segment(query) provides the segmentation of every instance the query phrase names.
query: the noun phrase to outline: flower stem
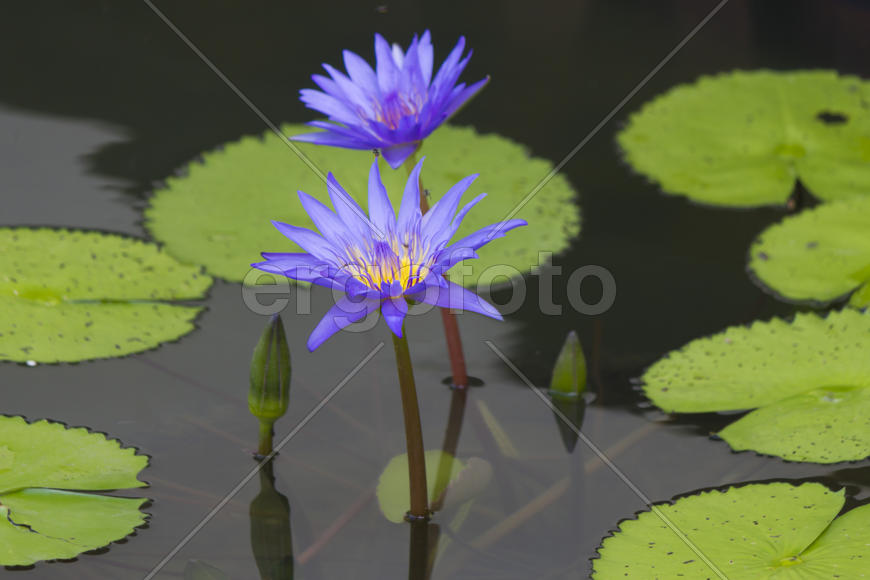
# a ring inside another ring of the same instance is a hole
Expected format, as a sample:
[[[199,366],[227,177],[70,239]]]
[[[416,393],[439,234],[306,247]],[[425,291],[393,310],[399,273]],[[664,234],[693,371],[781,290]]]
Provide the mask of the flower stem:
[[[412,520],[427,519],[429,515],[425,460],[421,423],[414,377],[407,339],[403,331],[403,337],[393,336],[404,418],[409,473],[410,493],[410,507],[409,516]]]
[[[269,455],[273,449],[273,429],[274,421],[272,421],[261,419],[259,422],[259,437],[258,454],[261,456]]]
[[[465,389],[468,385],[468,378],[462,342],[457,320],[455,315],[445,308],[440,308],[450,362],[452,379],[452,386],[457,389]],[[420,207],[423,215],[430,210],[428,200],[420,177],[418,184],[420,195]],[[415,152],[405,163],[409,175],[417,161],[417,155]]]

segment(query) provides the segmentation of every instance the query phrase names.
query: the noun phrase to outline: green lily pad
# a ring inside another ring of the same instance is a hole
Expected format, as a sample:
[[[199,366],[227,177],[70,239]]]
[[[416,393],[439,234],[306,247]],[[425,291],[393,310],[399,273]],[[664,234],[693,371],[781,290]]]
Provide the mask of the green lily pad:
[[[790,460],[824,463],[862,459],[870,455],[870,440],[866,410],[870,404],[870,313],[846,309],[823,318],[813,313],[798,314],[791,323],[778,319],[755,323],[749,327],[732,327],[716,335],[695,340],[652,365],[642,377],[645,393],[655,404],[667,412],[692,413],[757,409],[728,426],[718,434],[736,450],[750,449]]]
[[[0,348],[0,360],[44,363],[69,362],[120,356],[153,348],[163,342],[177,339],[194,328],[193,321],[202,308],[167,303],[171,301],[202,298],[212,281],[197,268],[181,264],[154,245],[132,238],[104,233],[56,229],[0,228]]]
[[[0,439],[5,459],[0,465],[0,566],[27,566],[41,560],[72,558],[83,552],[99,548],[126,537],[145,522],[146,516],[139,509],[146,499],[114,497],[78,492],[132,488],[145,486],[136,475],[147,466],[148,458],[137,454],[134,449],[121,447],[119,442],[81,428],[70,429],[59,423],[44,421],[28,423],[21,417],[0,416]]]
[[[681,85],[648,103],[632,117],[618,138],[627,160],[636,170],[658,182],[666,193],[685,195],[695,201],[716,205],[742,207],[784,203],[792,193],[797,179],[819,199],[829,200],[867,194],[870,190],[870,108],[870,82],[824,70],[786,72],[760,71],[737,71],[712,77],[703,77],[693,84]]]
[[[769,455],[775,455],[788,460],[830,463],[848,460],[860,460],[870,455],[870,387],[832,387],[813,390],[790,397],[769,406],[758,409],[723,429],[719,434],[735,451],[752,450]]]
[[[155,192],[146,213],[146,228],[177,258],[188,263],[203,264],[209,273],[233,281],[242,281],[250,270],[249,264],[260,260],[260,251],[292,252],[301,250],[275,230],[269,220],[277,220],[313,229],[313,225],[295,194],[300,189],[329,205],[326,184],[271,131],[259,137],[247,137],[204,155],[202,161],[189,164],[185,176],[168,178],[165,187]],[[485,226],[509,217],[526,219],[530,224],[480,250],[480,259],[467,261],[472,271],[459,282],[472,287],[488,267],[485,282],[499,276],[513,277],[528,271],[539,262],[538,251],[561,252],[579,232],[579,210],[575,201],[576,193],[563,175],[556,175],[514,215],[512,211],[553,168],[551,162],[531,157],[523,147],[498,135],[480,135],[470,128],[444,126],[427,138],[419,154],[427,156],[421,178],[434,203],[448,188],[469,174],[481,174],[463,198],[466,202],[483,191],[490,195],[468,214],[456,236],[456,240]],[[332,171],[338,180],[365,208],[367,197],[367,177],[373,158],[371,151],[358,151],[300,143],[297,147],[325,173]],[[408,174],[403,168],[395,171],[381,163],[382,178],[396,209]],[[281,128],[286,136],[311,131],[305,125],[287,125]]]
[[[408,463],[407,454],[401,454],[392,458],[385,468],[380,477],[376,492],[379,505],[382,512],[387,519],[394,523],[401,523],[410,505],[410,496]],[[425,454],[427,489],[430,504],[440,497],[447,487],[466,466],[463,462],[440,450],[427,450]],[[440,472],[439,467],[442,460],[449,463],[449,468]]]
[[[870,304],[870,236],[870,196],[825,204],[789,217],[763,231],[751,248],[749,267],[761,283],[779,296],[791,301],[826,303],[839,299],[852,293],[852,305],[860,307]]]
[[[593,567],[593,578],[600,580],[635,578],[645,580],[679,578],[698,580],[725,578],[732,580],[863,578],[870,576],[866,564],[870,556],[870,505],[860,506],[837,518],[845,502],[844,491],[833,492],[819,483],[806,483],[796,486],[784,482],[733,487],[723,491],[709,491],[681,498],[655,507],[707,558],[709,564],[693,550],[653,511],[643,511],[634,519],[623,521],[615,533],[603,541]],[[722,574],[717,575],[710,563]]]

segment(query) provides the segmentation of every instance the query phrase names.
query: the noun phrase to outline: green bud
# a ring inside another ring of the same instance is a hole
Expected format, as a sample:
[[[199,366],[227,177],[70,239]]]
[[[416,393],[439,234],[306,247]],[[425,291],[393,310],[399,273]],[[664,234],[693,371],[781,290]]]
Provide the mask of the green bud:
[[[279,315],[274,315],[265,329],[254,350],[250,371],[250,387],[248,399],[250,412],[260,420],[271,423],[285,414],[288,407],[291,370],[289,349],[283,324]]]
[[[573,399],[578,398],[585,391],[587,379],[586,372],[586,363],[581,344],[575,332],[571,331],[567,336],[563,346],[554,366],[550,386],[550,394],[552,398]]]

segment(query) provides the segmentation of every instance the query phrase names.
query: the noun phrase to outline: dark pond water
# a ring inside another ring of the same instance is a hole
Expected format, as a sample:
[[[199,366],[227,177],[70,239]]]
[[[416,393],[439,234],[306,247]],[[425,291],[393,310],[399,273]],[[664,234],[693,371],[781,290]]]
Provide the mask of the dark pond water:
[[[492,341],[537,385],[543,385],[567,330],[578,330],[590,362],[590,387],[597,397],[587,412],[583,430],[654,502],[703,488],[738,482],[811,478],[849,486],[859,499],[870,493],[870,464],[802,465],[730,450],[705,436],[723,423],[713,416],[673,420],[645,407],[629,381],[668,350],[727,326],[795,311],[755,288],[744,271],[746,249],[756,233],[782,216],[784,210],[720,211],[664,196],[620,162],[613,135],[631,110],[675,84],[732,68],[827,68],[870,77],[870,2],[731,0],[562,170],[581,193],[583,235],[554,260],[567,272],[585,264],[603,265],[617,280],[617,301],[604,315],[586,317],[567,306],[563,277],[555,282],[554,302],[566,305],[561,317],[539,314],[537,278],[531,276],[525,307],[502,323],[471,315],[460,318],[471,373],[487,383],[470,391],[458,451],[461,457],[481,457],[493,464],[495,476],[460,527],[450,528],[456,511],[435,518],[447,549],[435,565],[432,578],[583,578],[602,536],[643,506],[642,501],[582,443],[567,455],[551,412],[483,342]],[[4,6],[0,95],[0,221],[4,225],[63,225],[144,235],[140,212],[152,184],[203,151],[266,127],[142,2],[21,2]],[[342,47],[369,56],[375,30],[405,44],[415,30],[432,29],[438,60],[462,33],[476,52],[464,79],[492,74],[492,83],[455,121],[511,137],[557,163],[717,4],[710,1],[587,1],[570,2],[304,3],[160,2],[167,15],[274,122],[302,122],[312,117],[296,99],[322,61],[337,63]],[[244,308],[238,285],[218,282],[212,289],[196,331],[173,344],[131,358],[37,368],[0,364],[3,413],[53,419],[107,432],[153,457],[147,471],[150,524],[128,541],[70,563],[42,563],[29,570],[0,569],[0,576],[14,578],[144,578],[252,468],[257,426],[245,405],[249,356],[266,320]],[[277,490],[290,500],[296,578],[403,578],[409,572],[409,527],[385,522],[370,494],[384,463],[405,449],[391,348],[381,351],[288,444],[273,465]],[[311,355],[303,347],[308,334],[329,304],[327,292],[312,292],[312,315],[285,314],[294,362],[291,410],[277,426],[278,438],[289,432],[376,344],[389,339],[386,329],[339,336]],[[156,578],[179,578],[190,559],[204,560],[238,579],[259,578],[251,546],[249,507],[262,482],[255,477],[161,569]],[[409,322],[428,448],[439,446],[447,423],[452,392],[441,384],[448,367],[437,313]],[[487,413],[497,418],[516,452],[507,459],[496,451],[482,417]],[[324,544],[323,534],[341,519],[347,523]]]

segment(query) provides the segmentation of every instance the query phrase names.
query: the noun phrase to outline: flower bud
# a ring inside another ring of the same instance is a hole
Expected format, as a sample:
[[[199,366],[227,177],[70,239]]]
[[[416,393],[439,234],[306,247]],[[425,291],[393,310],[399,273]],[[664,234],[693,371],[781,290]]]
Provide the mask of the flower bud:
[[[580,342],[575,332],[571,331],[567,336],[553,369],[549,392],[552,403],[559,412],[554,412],[555,418],[564,446],[569,454],[573,452],[578,438],[577,431],[581,428],[585,409],[585,402],[582,395],[586,387],[586,363]],[[566,420],[572,424],[567,425]]]
[[[289,349],[283,324],[279,315],[275,315],[270,320],[254,350],[250,370],[250,388],[248,398],[250,412],[261,421],[273,422],[285,414],[288,407],[291,370]]]
[[[586,363],[581,344],[576,334],[573,330],[568,333],[563,346],[554,366],[549,391],[552,398],[571,399],[578,398],[585,390],[587,381],[586,370]]]

